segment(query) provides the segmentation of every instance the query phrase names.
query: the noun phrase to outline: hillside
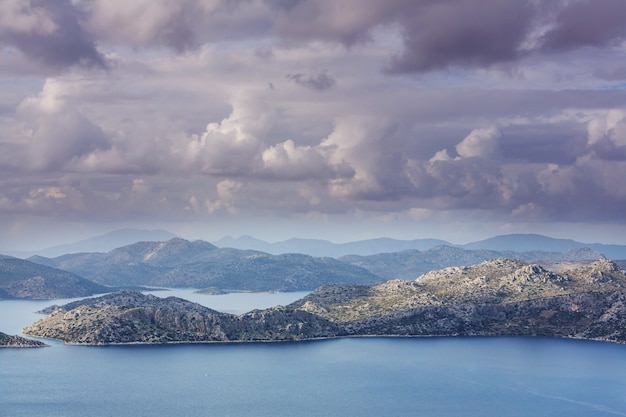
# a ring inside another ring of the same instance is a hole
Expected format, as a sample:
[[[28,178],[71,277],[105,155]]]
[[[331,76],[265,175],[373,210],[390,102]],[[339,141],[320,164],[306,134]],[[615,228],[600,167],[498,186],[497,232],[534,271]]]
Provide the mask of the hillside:
[[[16,258],[2,258],[0,262],[0,299],[13,298],[43,299],[66,298],[81,297],[113,291],[111,288],[98,284],[69,272],[61,270]]]
[[[92,344],[131,343],[170,343],[175,342],[308,340],[322,337],[371,336],[541,335],[592,339],[626,343],[626,275],[610,260],[601,260],[565,273],[555,273],[518,260],[497,259],[469,267],[454,267],[428,273],[413,281],[394,280],[373,286],[353,285],[326,285],[287,307],[278,307],[237,316],[221,313],[175,298],[160,299],[138,293],[119,293],[66,305],[24,330],[25,334],[63,340],[69,343]]]
[[[351,334],[368,335],[382,334],[391,335],[544,335],[596,339],[626,342],[626,276],[612,261],[600,260],[584,267],[559,274],[517,260],[499,259],[468,267],[454,267],[428,273],[413,281],[396,280],[370,287],[349,287],[333,286],[323,287],[296,303],[294,307],[315,313],[336,323],[343,324]]]
[[[67,255],[52,259],[38,257],[31,260],[78,274],[101,284],[121,286],[137,285],[171,287],[211,288],[223,291],[291,291],[312,290],[321,285],[333,283],[350,283],[369,284],[382,282],[382,279],[363,268],[347,264],[331,258],[317,258],[301,254],[270,255],[266,253],[225,248],[219,249],[207,242],[201,241],[190,242],[179,238],[163,242],[141,242],[116,249],[107,253],[96,254],[92,253]]]
[[[294,340],[334,336],[340,331],[339,327],[322,318],[304,311],[290,310],[283,307],[276,307],[261,311],[255,311],[239,316],[218,312],[194,303],[174,297],[160,298],[135,292],[126,291],[69,304],[53,312],[45,318],[24,329],[25,334],[61,340],[67,343],[92,345],[136,343],[151,344],[190,342],[206,342]]]

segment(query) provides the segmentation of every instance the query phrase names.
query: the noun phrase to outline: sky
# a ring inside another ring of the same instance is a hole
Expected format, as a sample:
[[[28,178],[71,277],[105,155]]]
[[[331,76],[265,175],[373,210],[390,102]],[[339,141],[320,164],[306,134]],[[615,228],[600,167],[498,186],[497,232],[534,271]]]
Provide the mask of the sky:
[[[626,243],[626,0],[0,0],[0,249],[22,250],[70,242],[123,227],[165,229],[188,238],[214,240],[226,235],[251,235],[273,242],[291,237],[320,238],[341,242],[386,236],[402,239],[439,238],[459,244],[505,233],[537,233],[589,242]]]

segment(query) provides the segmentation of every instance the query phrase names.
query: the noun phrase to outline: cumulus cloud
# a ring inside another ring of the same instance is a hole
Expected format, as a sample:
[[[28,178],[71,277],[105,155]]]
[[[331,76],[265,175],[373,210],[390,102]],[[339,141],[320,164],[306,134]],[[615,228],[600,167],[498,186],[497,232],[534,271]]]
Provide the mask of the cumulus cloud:
[[[110,146],[109,139],[101,128],[93,123],[64,98],[65,93],[63,83],[49,78],[39,95],[25,99],[20,105],[19,114],[30,127],[24,132],[26,141],[21,143],[27,147],[28,160],[23,162],[25,166],[37,170],[62,170],[74,159],[83,157],[97,150],[107,150]]]
[[[456,146],[456,150],[460,157],[468,158],[471,157],[479,157],[488,158],[494,155],[497,150],[498,144],[498,140],[501,136],[501,133],[498,128],[494,126],[475,129]]]
[[[588,147],[599,157],[606,160],[626,160],[626,112],[622,109],[612,109],[590,120],[587,126],[588,138]]]
[[[342,166],[336,167],[331,165],[323,153],[319,148],[308,146],[296,146],[292,139],[272,146],[263,151],[262,156],[264,168],[272,177],[287,180],[321,180],[334,178],[338,176],[350,176],[354,172],[347,166]]]
[[[262,100],[250,99],[242,99],[234,104],[232,114],[220,122],[213,122],[208,124],[205,131],[200,135],[194,135],[185,143],[175,145],[179,147],[173,152],[182,154],[184,159],[198,168],[200,172],[213,175],[231,175],[238,176],[255,171],[264,140],[273,120],[273,110],[270,105]]]

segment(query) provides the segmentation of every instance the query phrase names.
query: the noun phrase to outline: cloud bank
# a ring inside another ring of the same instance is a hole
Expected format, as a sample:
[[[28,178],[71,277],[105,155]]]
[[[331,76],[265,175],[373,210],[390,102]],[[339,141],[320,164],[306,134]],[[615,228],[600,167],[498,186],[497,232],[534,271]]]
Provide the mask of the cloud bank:
[[[549,223],[624,227],[626,156],[626,3],[621,0],[446,0],[442,1],[374,0],[206,0],[121,2],[100,0],[26,1],[0,1],[0,78],[0,117],[4,131],[0,141],[0,211],[7,230],[19,233],[28,222],[67,222],[111,224],[139,221],[167,224],[252,219],[295,219],[302,222],[328,222],[349,217],[407,229],[406,225],[492,224],[493,230],[537,230]]]

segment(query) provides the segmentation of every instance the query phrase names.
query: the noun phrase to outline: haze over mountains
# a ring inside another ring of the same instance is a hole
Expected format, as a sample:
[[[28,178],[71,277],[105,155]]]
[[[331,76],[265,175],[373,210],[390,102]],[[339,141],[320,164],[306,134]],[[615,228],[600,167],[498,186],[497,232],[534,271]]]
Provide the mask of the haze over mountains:
[[[364,256],[396,252],[410,249],[425,251],[441,245],[457,247],[469,250],[488,250],[521,252],[534,251],[563,252],[575,249],[587,248],[600,253],[611,259],[626,259],[626,245],[595,243],[585,243],[568,239],[561,239],[535,234],[507,234],[464,244],[457,244],[443,240],[431,238],[407,240],[394,239],[386,237],[342,243],[335,243],[327,240],[295,238],[276,242],[269,242],[247,235],[236,237],[226,236],[211,243],[220,248],[229,248],[260,251],[272,254],[300,253],[318,257],[332,257],[337,258],[347,255],[357,255]],[[57,257],[61,255],[88,252],[107,252],[117,248],[139,242],[166,241],[179,236],[164,230],[149,230],[128,228],[113,231],[105,234],[76,242],[28,252],[19,252],[8,250],[2,251],[1,254],[24,258],[36,255],[47,257]]]
[[[343,243],[333,243],[329,241],[310,239],[292,239],[280,242],[270,243],[248,236],[237,238],[227,237],[215,242],[216,246],[223,246],[264,251],[270,253],[287,253],[291,252],[304,253],[314,256],[324,256],[339,257],[347,255],[359,255],[364,256],[395,252],[410,249],[425,251],[441,245],[457,247],[469,250],[476,250],[480,249],[489,250],[522,252],[533,251],[564,252],[570,250],[587,248],[601,253],[605,256],[612,259],[626,259],[626,245],[612,245],[597,243],[584,243],[566,239],[558,239],[536,234],[512,234],[497,236],[487,239],[460,245],[437,239],[400,240],[387,238],[382,238]]]
[[[538,264],[555,271],[581,265],[613,255],[619,265],[623,265],[626,258],[626,246],[614,245],[588,244],[538,235],[505,235],[457,247],[437,239],[398,240],[385,238],[338,244],[323,240],[295,239],[270,244],[247,236],[238,239],[226,238],[216,242],[223,245],[260,247],[275,254],[257,250],[222,247],[200,240],[192,242],[181,238],[173,238],[162,241],[140,241],[104,252],[78,252],[50,258],[36,255],[26,261],[4,256],[0,256],[0,298],[53,298],[86,295],[112,291],[111,287],[155,286],[160,287],[189,287],[203,289],[210,292],[249,291],[310,291],[324,284],[372,284],[395,278],[410,280],[429,271],[452,266],[466,266],[497,258],[515,259]],[[168,232],[127,229],[87,240],[100,248],[104,243],[155,235],[166,237],[171,236]],[[336,258],[312,256],[311,254],[333,254]],[[551,249],[518,251],[534,247]],[[347,251],[353,254],[339,256]],[[499,249],[479,249],[483,247]]]
[[[14,251],[8,250],[3,253],[16,257],[25,258],[37,255],[48,257],[56,257],[66,254],[84,252],[107,252],[116,248],[141,241],[163,241],[178,237],[174,234],[164,230],[150,230],[129,228],[112,231],[101,235],[71,243],[59,245],[32,251]]]

